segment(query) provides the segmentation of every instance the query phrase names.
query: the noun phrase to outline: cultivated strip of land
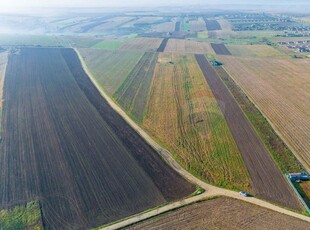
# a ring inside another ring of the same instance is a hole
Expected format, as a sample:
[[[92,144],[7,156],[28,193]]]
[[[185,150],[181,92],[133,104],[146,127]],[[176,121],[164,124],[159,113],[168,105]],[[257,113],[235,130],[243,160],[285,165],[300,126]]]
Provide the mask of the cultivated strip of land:
[[[219,44],[211,43],[211,45],[213,49],[217,55],[231,55],[230,51],[228,50],[224,44]]]
[[[233,136],[242,155],[253,182],[253,192],[256,196],[287,207],[298,210],[302,209],[301,205],[293,191],[279,169],[274,162],[270,154],[246,117],[233,97],[218,76],[204,55],[196,55],[197,61],[212,91],[215,96],[229,126]]]

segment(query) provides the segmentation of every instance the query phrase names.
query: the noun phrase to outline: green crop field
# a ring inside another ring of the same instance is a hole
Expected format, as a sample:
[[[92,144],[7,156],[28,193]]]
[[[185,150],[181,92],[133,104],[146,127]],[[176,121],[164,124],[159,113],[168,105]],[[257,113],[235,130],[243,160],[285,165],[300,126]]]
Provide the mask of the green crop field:
[[[92,48],[97,48],[109,50],[118,50],[120,47],[122,43],[120,42],[122,41],[116,40],[113,40],[109,41],[102,41],[94,45]]]
[[[131,72],[123,83],[114,94],[114,97],[119,104],[136,120],[140,122],[142,121],[144,116],[144,112],[148,99],[148,94],[149,90],[152,80],[157,59],[157,54],[155,53],[147,52]]]
[[[28,202],[26,205],[22,205],[16,206],[13,208],[0,210],[0,229],[5,230],[18,229],[22,230],[23,229],[38,230],[43,229],[41,219],[41,215],[39,203],[38,201],[31,201],[33,202]]]
[[[139,61],[143,54],[142,52],[132,51],[112,51],[96,49],[78,49],[87,65],[97,81],[100,85],[105,90],[111,95],[118,89],[125,80],[129,74]]]

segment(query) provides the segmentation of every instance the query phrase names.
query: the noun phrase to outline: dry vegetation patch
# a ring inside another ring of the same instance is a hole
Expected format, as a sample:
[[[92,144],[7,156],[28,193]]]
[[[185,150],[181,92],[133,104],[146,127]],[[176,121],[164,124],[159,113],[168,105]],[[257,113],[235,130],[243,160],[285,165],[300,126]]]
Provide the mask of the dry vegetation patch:
[[[205,53],[211,54],[215,54],[210,44],[205,42],[201,42],[189,40],[173,39],[169,39],[168,43],[166,47],[165,52],[171,52],[176,53],[174,52],[185,53],[192,53],[207,54]]]
[[[308,60],[280,59],[244,58],[222,56],[218,58],[225,64],[225,68],[235,80],[255,102],[256,104],[269,119],[286,141],[293,149],[295,153],[297,153],[303,164],[309,168],[310,164],[310,109],[309,105],[310,97],[310,77],[309,79],[310,66]]]
[[[124,41],[124,43],[120,48],[121,50],[125,50],[148,51],[156,51],[160,45],[162,41],[162,39],[160,38],[144,38],[140,37],[142,38],[134,38]]]
[[[282,53],[270,46],[264,45],[227,45],[228,50],[230,51],[232,55],[236,56],[247,57],[286,57],[288,56]]]

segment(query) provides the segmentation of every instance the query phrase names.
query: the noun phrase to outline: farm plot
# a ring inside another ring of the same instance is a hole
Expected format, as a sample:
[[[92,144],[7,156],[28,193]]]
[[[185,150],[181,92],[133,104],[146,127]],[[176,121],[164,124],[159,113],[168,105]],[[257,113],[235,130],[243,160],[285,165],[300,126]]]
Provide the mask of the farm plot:
[[[249,203],[228,198],[216,198],[214,199],[197,203],[168,212],[148,220],[138,223],[126,228],[131,230],[146,229],[186,229],[233,229],[237,230],[242,229],[251,229],[255,230],[266,229],[288,229],[292,230],[299,229],[310,229],[310,223],[295,218],[266,209],[260,207]]]
[[[288,56],[282,53],[270,46],[264,45],[229,45],[227,46],[226,46],[232,55],[236,56],[245,57],[268,57],[273,58],[286,57]]]
[[[133,38],[125,41],[124,44],[119,48],[122,50],[128,50],[145,51],[156,51],[160,45],[163,39],[159,38]]]
[[[149,90],[151,84],[158,55],[155,53],[146,52],[135,67],[130,73],[126,79],[113,95],[115,99],[122,107],[126,111],[136,120],[139,122],[142,122],[144,115],[145,108],[148,100],[148,96]]]
[[[217,20],[209,20],[205,18],[204,17],[206,27],[208,31],[222,30],[220,29],[222,29],[221,26]]]
[[[163,32],[168,33],[166,32],[171,32],[175,31],[176,26],[176,22],[174,21],[170,21],[168,22],[164,22],[153,26],[151,30],[157,32]]]
[[[190,32],[196,32],[205,31],[206,29],[206,25],[203,19],[201,18],[196,19],[198,20],[190,20],[189,23]]]
[[[253,192],[256,196],[293,209],[300,210],[302,209],[301,205],[290,186],[276,165],[267,149],[235,100],[209,63],[204,55],[196,55],[196,58],[213,93],[215,95],[221,109],[238,147],[242,155],[250,175],[253,183]]]
[[[101,32],[111,30],[124,25],[130,22],[135,20],[135,18],[133,17],[113,17],[115,18],[108,19],[104,21],[100,22],[96,22],[89,25],[86,25],[87,31],[88,32]]]
[[[72,49],[21,49],[20,54],[10,55],[6,72],[4,97],[3,134],[0,156],[0,209],[24,203],[31,200],[39,199],[42,211],[42,217],[45,226],[50,229],[84,229],[93,227],[113,221],[189,194],[195,189],[169,167],[152,148],[140,138],[115,111],[111,109],[84,72],[76,54]]]
[[[231,55],[230,51],[228,50],[224,44],[219,44],[211,43],[211,45],[213,49],[217,55]]]
[[[170,39],[166,38],[164,39],[163,39],[158,49],[157,48],[157,52],[164,52],[165,49],[169,40]]]
[[[304,166],[309,169],[310,163],[310,112],[309,102],[310,100],[310,77],[309,79],[310,66],[308,60],[280,59],[246,58],[222,56],[218,58],[225,64],[225,68],[232,77],[253,100],[260,109],[267,117],[278,131],[286,142],[291,148]]]
[[[243,189],[249,189],[251,182],[243,161],[223,116],[212,93],[207,84],[197,64],[193,55],[184,55],[178,54],[160,53],[154,76],[147,108],[147,112],[143,122],[143,128],[157,140],[169,149],[180,164],[192,173],[202,179],[216,185],[228,188]]]
[[[179,21],[178,20],[175,24],[175,30],[173,31],[177,32],[180,32],[181,30],[181,22]]]
[[[99,84],[103,88],[112,96],[125,80],[129,74],[137,64],[143,55],[143,52],[129,51],[113,51],[93,49],[79,49],[79,51],[86,64],[95,78]]]
[[[169,39],[169,41],[166,47],[165,52],[169,52],[176,53],[174,52],[183,53],[192,53],[207,54],[205,53],[211,54],[215,54],[212,48],[209,43],[204,42],[200,42],[189,40],[173,39]]]

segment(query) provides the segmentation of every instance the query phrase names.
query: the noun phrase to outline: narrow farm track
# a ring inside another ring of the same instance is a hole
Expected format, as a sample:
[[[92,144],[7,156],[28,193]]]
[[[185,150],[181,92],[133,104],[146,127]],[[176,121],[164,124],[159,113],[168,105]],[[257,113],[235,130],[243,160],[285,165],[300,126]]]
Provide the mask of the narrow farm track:
[[[79,54],[77,50],[76,51],[82,64],[84,70],[87,74],[90,79],[102,96],[104,97],[111,107],[114,110],[145,140],[155,149],[156,149],[171,167],[185,178],[203,188],[207,191],[200,195],[175,202],[163,207],[155,209],[150,212],[144,213],[139,214],[127,219],[103,228],[101,229],[118,229],[151,217],[159,214],[185,205],[204,199],[208,197],[219,196],[225,196],[248,202],[271,210],[291,216],[299,219],[304,220],[310,223],[310,218],[306,216],[296,213],[280,207],[259,199],[251,197],[252,198],[240,196],[238,192],[236,192],[220,188],[207,184],[195,177],[184,169],[175,161],[171,155],[167,150],[163,148],[156,142],[142,129],[105,93],[102,89],[97,83],[94,78],[90,73],[85,64],[82,58]]]
[[[221,109],[233,135],[239,149],[243,157],[253,182],[253,192],[256,196],[284,206],[297,210],[301,210],[301,205],[293,191],[276,165],[268,151],[250,123],[233,97],[218,76],[215,71],[209,63],[204,55],[196,55],[197,61],[206,79],[218,101]]]

